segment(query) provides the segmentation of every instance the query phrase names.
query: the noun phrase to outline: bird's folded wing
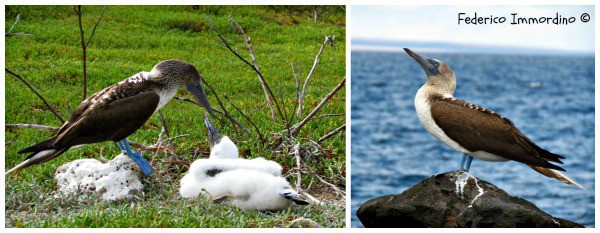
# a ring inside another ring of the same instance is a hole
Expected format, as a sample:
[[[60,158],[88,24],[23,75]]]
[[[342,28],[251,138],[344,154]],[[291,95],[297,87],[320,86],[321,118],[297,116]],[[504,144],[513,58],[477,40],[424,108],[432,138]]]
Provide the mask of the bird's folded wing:
[[[551,168],[558,170],[565,170],[547,161],[560,162],[559,158],[563,158],[562,156],[551,153],[540,148],[516,128],[511,121],[492,111],[465,101],[453,98],[441,98],[435,98],[431,103],[432,117],[437,125],[443,130],[446,135],[466,149],[470,151],[483,151],[512,160],[524,163],[528,165]]]

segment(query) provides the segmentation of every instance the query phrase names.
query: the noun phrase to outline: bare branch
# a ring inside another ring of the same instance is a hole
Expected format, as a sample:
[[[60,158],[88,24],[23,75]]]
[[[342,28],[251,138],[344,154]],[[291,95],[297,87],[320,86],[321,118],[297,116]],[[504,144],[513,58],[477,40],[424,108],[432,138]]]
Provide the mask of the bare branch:
[[[237,57],[249,66],[257,73],[259,77],[264,83],[267,90],[270,96],[274,97],[275,96],[264,79],[261,72],[252,64],[242,57],[235,51],[233,49],[229,44],[225,38],[218,32],[209,17],[207,17],[207,21],[208,21],[211,27],[211,28],[217,35],[228,49]],[[282,113],[279,106],[277,101],[274,99],[272,99],[273,102],[283,122],[284,120],[285,122],[285,118]]]
[[[6,129],[17,128],[29,128],[43,130],[47,130],[56,132],[57,131],[61,128],[57,127],[49,126],[42,125],[32,124],[26,124],[21,123],[17,124],[6,124],[5,127]]]
[[[169,137],[169,131],[167,125],[165,121],[164,114],[163,116],[162,110],[157,111],[159,112],[161,122],[162,126],[161,130],[161,134],[163,133],[163,129],[167,137]],[[170,143],[169,140],[168,143]]]
[[[229,19],[231,23],[235,26],[237,30],[241,32],[245,39],[245,43],[249,51],[250,57],[251,57],[256,71],[260,72],[260,68],[254,54],[250,40],[250,38],[246,33],[244,29],[230,16]],[[271,112],[271,118],[274,122],[275,118],[275,112],[271,99],[267,90],[267,87],[265,82],[261,75],[258,76],[258,77],[264,92],[267,102],[269,105]]]
[[[11,27],[5,34],[5,36],[9,37],[12,36],[33,36],[32,34],[28,34],[19,32],[15,33],[11,33],[13,29],[19,20],[20,15],[17,15],[15,21]]]
[[[107,7],[108,6],[104,6],[102,11],[94,26],[94,27],[90,36],[88,39],[87,43],[85,44],[86,48],[90,43],[91,42],[97,27]]]
[[[14,27],[17,23],[19,20],[20,15],[19,13],[16,17],[16,19],[12,26],[11,27],[5,34],[6,35],[11,34],[11,30],[12,31]]]
[[[320,110],[335,93],[345,85],[346,77],[344,77],[340,83],[329,93],[328,93],[322,101],[314,108],[312,112],[307,115],[301,122],[297,124],[292,127],[292,135],[296,135],[303,126]]]
[[[241,127],[251,138],[251,133],[240,123],[235,119],[223,111],[218,110],[213,108],[213,111],[224,116],[230,120],[233,124],[238,126]],[[174,99],[180,100],[186,102],[192,103],[196,105],[200,105],[201,106],[198,102],[191,100],[188,98],[181,97],[175,96]],[[220,119],[217,119],[221,122],[224,122]],[[212,92],[216,94],[213,89]],[[217,98],[218,100],[218,96],[216,96]],[[233,129],[236,130],[236,128]]]
[[[343,125],[328,133],[324,136],[319,139],[318,142],[321,142],[329,138],[339,132],[344,131],[345,131],[346,124],[343,124]]]
[[[324,156],[330,159],[331,157],[331,155],[317,142],[309,138],[302,138],[302,140],[305,140],[311,143],[316,149],[317,150],[321,152]]]
[[[15,137],[14,135],[11,139],[6,142],[5,141],[5,146],[8,145],[13,144],[11,143],[15,143],[12,141],[20,135],[17,133],[16,132]]]
[[[295,69],[293,63],[291,63],[292,71],[293,74],[295,79],[295,91],[296,93],[293,105],[294,107],[291,112],[291,114],[289,122],[293,122],[295,118],[295,116],[294,112],[296,112],[300,95],[300,88],[299,90],[300,84],[301,66],[298,67],[298,71],[297,73]]]
[[[80,39],[82,50],[82,55],[83,75],[83,81],[82,86],[83,90],[82,95],[82,101],[86,99],[87,93],[87,83],[86,52],[86,45],[85,41],[84,30],[82,24],[81,5],[77,6],[73,6],[73,10],[74,10],[78,17],[78,20],[80,32]]]
[[[82,16],[81,5],[77,6],[72,7],[78,17],[78,20],[80,32],[80,36],[82,51],[83,73],[83,81],[82,85],[83,89],[82,97],[82,101],[86,99],[87,93],[87,61],[86,57],[87,51],[87,47],[91,42],[96,29],[106,9],[105,5],[103,9],[93,28],[92,32],[87,42],[85,40],[85,32],[83,28],[82,21]]]
[[[323,118],[330,117],[345,116],[345,113],[340,113],[338,114],[325,114],[313,117],[311,120],[311,121]]]
[[[128,140],[128,142],[131,146],[140,150],[148,151],[151,150],[156,150],[156,147],[152,146],[147,146],[135,141]]]
[[[297,112],[298,118],[302,118],[302,104],[305,97],[307,87],[311,77],[315,70],[318,63],[320,57],[323,52],[324,49],[327,44],[327,42],[332,42],[335,37],[336,36],[326,36],[324,41],[318,53],[315,58],[313,65],[305,81],[301,92],[300,93]]]
[[[65,121],[52,105],[47,102],[44,97],[40,94],[23,78],[19,75],[13,72],[7,68],[5,68],[5,71],[11,74],[19,79],[33,92],[41,99],[44,103],[54,114],[61,122],[62,123],[66,122]]]
[[[196,105],[200,105],[201,107],[201,104],[195,101],[188,98],[176,96],[175,96],[172,98],[186,102],[192,103]],[[213,111],[218,111],[221,115],[222,113],[222,112],[216,109],[212,108]]]
[[[225,99],[245,118],[246,118],[257,132],[259,137],[259,139],[262,143],[263,142],[265,141],[260,131],[251,118],[247,117],[238,107],[234,105],[232,101],[225,95]]]
[[[170,141],[180,138],[189,136],[189,134],[181,134],[183,135],[179,135],[172,137],[168,138],[164,141]]]
[[[259,110],[263,108],[262,107],[268,102],[264,101],[266,102],[262,102],[262,104],[258,107],[250,112],[249,114],[250,116],[252,115]]]
[[[296,168],[297,168],[296,172],[297,176],[296,185],[297,190],[300,191],[302,190],[301,185],[301,179],[302,181],[301,174],[301,164],[300,149],[300,145],[298,142],[292,149],[292,153],[293,153],[296,160]]]
[[[330,183],[326,181],[322,178],[316,173],[314,172],[310,166],[305,166],[307,169],[309,174],[310,174],[317,178],[320,182],[329,186],[333,189],[334,189],[337,195],[341,195],[343,197],[342,200],[346,200],[345,199],[346,192],[337,187],[337,186]]]
[[[223,105],[222,102],[216,92],[213,88],[207,81],[203,79],[204,84],[214,93],[217,100],[223,111],[222,114],[232,122],[234,126],[233,128],[236,133],[236,137],[238,133],[236,125],[238,126],[247,133],[250,138],[252,137],[252,135],[250,131],[239,122],[235,119],[228,113],[226,109]],[[221,119],[218,120],[221,121]]]

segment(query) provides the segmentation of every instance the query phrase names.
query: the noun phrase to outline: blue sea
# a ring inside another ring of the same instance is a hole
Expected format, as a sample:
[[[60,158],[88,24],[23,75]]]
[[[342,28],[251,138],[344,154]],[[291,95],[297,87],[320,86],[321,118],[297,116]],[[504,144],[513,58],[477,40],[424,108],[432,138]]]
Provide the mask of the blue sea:
[[[546,177],[517,162],[485,162],[475,158],[471,166],[470,173],[495,185],[511,195],[526,199],[553,216],[570,220],[591,227],[595,227],[594,124],[594,57],[461,54],[441,54],[423,53],[422,55],[443,61],[455,71],[458,86],[453,96],[490,109],[512,120],[519,129],[541,147],[565,157],[562,167],[567,170],[566,175],[589,190],[583,190]],[[414,97],[417,91],[426,81],[426,75],[417,62],[403,52],[377,52],[353,51],[351,56],[351,124],[351,195],[352,227],[363,227],[355,214],[361,204],[370,199],[389,194],[398,194],[432,175],[459,169],[462,155],[439,142],[426,132],[419,121],[414,108]]]

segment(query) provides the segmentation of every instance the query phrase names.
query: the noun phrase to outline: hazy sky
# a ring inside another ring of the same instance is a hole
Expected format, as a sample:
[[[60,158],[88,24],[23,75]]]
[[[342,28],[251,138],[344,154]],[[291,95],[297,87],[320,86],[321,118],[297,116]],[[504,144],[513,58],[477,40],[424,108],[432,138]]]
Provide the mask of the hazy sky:
[[[396,40],[424,42],[443,42],[516,47],[590,52],[594,52],[594,23],[595,17],[594,6],[360,6],[354,5],[351,12],[352,39]],[[533,25],[511,25],[512,17],[511,12],[523,17],[555,17],[557,12],[564,18],[575,17],[576,22],[566,25],[543,24]],[[466,13],[463,17],[473,17],[476,12],[478,17],[506,17],[506,22],[499,24],[475,25],[462,23],[458,25],[458,16],[460,12]],[[581,20],[581,16],[584,12],[590,15],[591,20],[585,24]]]

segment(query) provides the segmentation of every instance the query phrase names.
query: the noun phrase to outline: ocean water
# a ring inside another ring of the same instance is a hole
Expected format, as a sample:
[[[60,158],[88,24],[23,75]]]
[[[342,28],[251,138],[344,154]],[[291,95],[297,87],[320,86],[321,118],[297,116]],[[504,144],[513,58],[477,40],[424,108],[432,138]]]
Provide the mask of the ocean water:
[[[541,147],[565,157],[564,164],[560,166],[567,170],[565,174],[589,190],[585,191],[544,176],[517,162],[487,162],[474,159],[470,170],[471,174],[494,184],[511,195],[526,199],[553,216],[571,220],[589,227],[595,227],[594,124],[594,57],[528,56],[465,54],[439,54],[423,53],[423,55],[443,61],[453,69],[457,78],[457,87],[454,96],[490,109],[512,120],[517,127]],[[462,154],[448,148],[428,134],[419,121],[414,108],[414,97],[417,91],[426,81],[426,75],[417,62],[403,52],[370,52],[352,51],[351,106],[351,195],[352,227],[363,227],[355,214],[361,204],[370,199],[387,194],[398,194],[432,175],[458,169]]]

